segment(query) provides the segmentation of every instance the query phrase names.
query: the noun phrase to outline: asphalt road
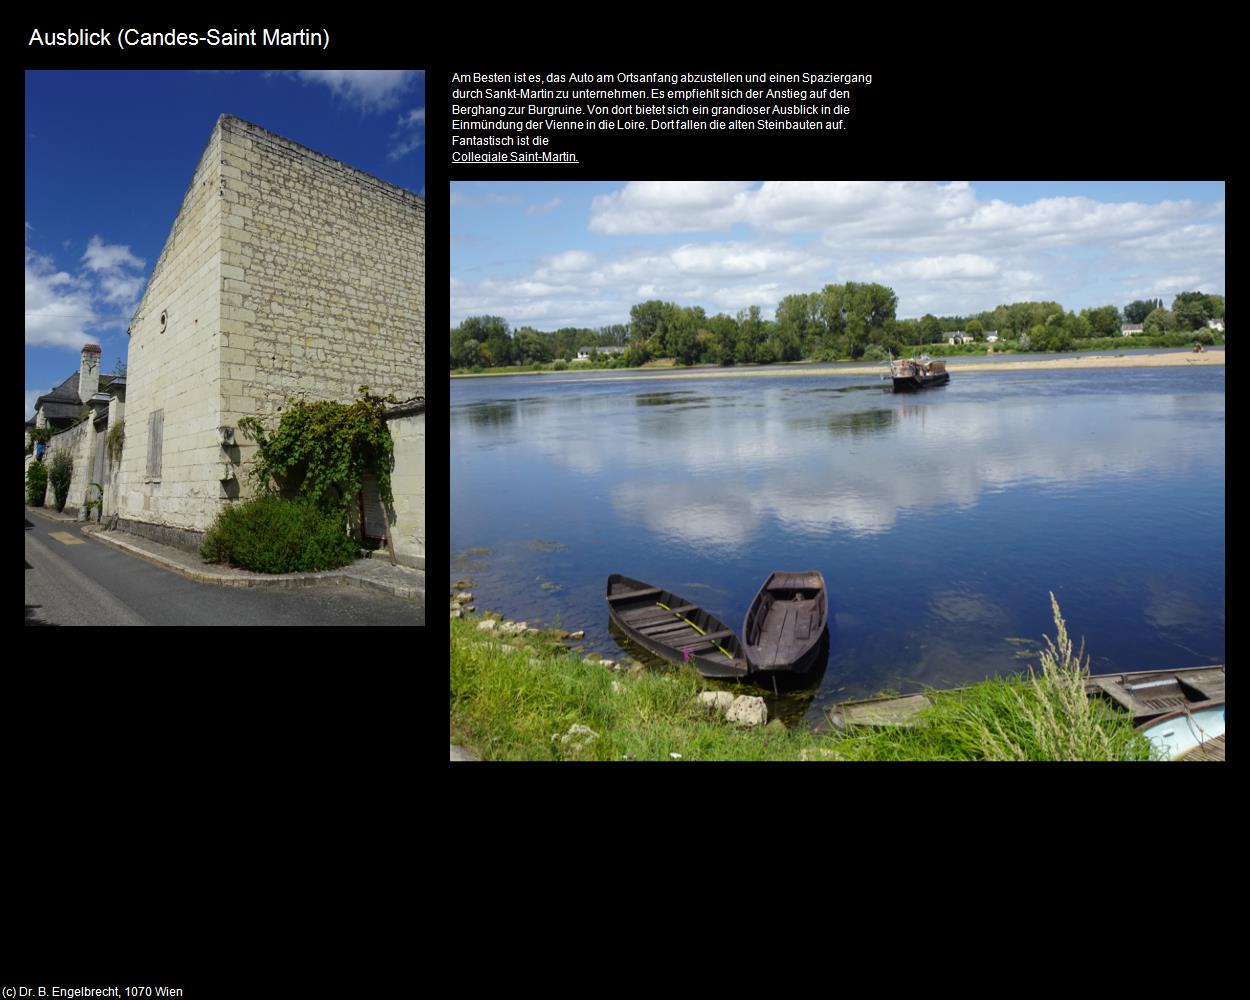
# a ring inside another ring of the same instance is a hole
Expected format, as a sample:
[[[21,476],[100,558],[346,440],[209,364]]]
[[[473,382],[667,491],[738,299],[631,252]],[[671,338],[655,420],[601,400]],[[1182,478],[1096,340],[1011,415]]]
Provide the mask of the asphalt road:
[[[36,517],[25,519],[25,621],[31,625],[424,625],[424,606],[386,594],[337,585],[321,585],[293,590],[220,587],[198,583],[112,548],[81,534],[76,525],[51,522]]]

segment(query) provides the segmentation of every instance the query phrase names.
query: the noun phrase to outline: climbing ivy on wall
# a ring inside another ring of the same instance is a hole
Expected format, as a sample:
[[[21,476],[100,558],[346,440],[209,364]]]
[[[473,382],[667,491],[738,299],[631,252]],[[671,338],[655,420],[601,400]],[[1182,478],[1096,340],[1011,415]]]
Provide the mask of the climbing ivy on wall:
[[[393,462],[393,444],[384,416],[385,404],[398,402],[393,396],[381,397],[370,394],[367,386],[360,386],[358,401],[351,403],[293,401],[283,415],[278,429],[270,434],[256,417],[242,417],[238,427],[259,445],[251,474],[262,491],[302,496],[323,509],[346,511],[362,488],[364,473],[375,473],[381,500],[393,504],[390,475]]]
[[[106,440],[106,446],[111,464],[116,465],[120,460],[124,442],[124,421],[119,421],[109,430]]]

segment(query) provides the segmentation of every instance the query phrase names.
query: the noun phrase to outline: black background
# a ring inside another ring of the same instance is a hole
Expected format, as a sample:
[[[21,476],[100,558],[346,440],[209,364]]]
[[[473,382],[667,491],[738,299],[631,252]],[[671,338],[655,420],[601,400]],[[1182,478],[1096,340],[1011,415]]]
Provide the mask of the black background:
[[[653,885],[665,905],[647,907],[669,938],[687,934],[692,914],[670,903],[689,897],[695,870],[734,870],[766,887],[755,898],[787,909],[795,898],[839,907],[858,873],[944,870],[943,889],[956,884],[950,866],[988,858],[1043,857],[1061,837],[1069,854],[1139,841],[1137,798],[1193,794],[1223,771],[1194,769],[937,767],[821,769],[733,766],[684,769],[491,765],[442,771],[441,675],[447,649],[440,608],[448,554],[447,385],[439,375],[449,326],[448,185],[452,179],[1211,179],[1227,175],[1229,54],[1215,25],[1187,46],[1161,29],[1097,29],[1056,12],[1019,27],[978,15],[920,21],[900,8],[847,13],[758,8],[741,23],[716,10],[685,26],[658,10],[516,11],[516,23],[497,24],[474,6],[423,12],[399,7],[275,22],[249,12],[147,21],[121,14],[11,28],[16,68],[417,68],[426,70],[427,344],[427,524],[429,627],[418,635],[307,635],[224,628],[202,639],[116,632],[69,639],[27,638],[10,657],[0,702],[8,783],[4,795],[11,854],[37,885],[17,908],[29,936],[8,942],[17,969],[29,964],[19,941],[64,942],[44,969],[161,969],[204,996],[249,995],[219,986],[241,964],[315,983],[323,967],[358,963],[391,986],[403,986],[430,946],[423,921],[534,934],[545,916],[571,934],[577,900],[599,904],[644,936],[618,900]],[[857,86],[845,132],[656,133],[579,135],[584,165],[450,168],[446,105],[451,72],[514,71],[872,72],[872,87]],[[29,49],[29,32],[118,23],[158,29],[238,26],[331,27],[330,51]],[[122,939],[107,965],[87,963],[91,944]]]

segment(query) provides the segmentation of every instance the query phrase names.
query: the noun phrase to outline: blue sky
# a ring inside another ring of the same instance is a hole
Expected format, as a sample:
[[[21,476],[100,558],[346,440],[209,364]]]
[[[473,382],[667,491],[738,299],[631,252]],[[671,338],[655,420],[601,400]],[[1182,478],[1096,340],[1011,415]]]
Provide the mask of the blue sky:
[[[848,281],[875,281],[891,286],[899,296],[898,317],[970,314],[1015,301],[1055,300],[1072,310],[1149,298],[1170,299],[1183,290],[1225,293],[1224,182],[1019,182],[989,181],[887,182],[621,182],[456,182],[451,185],[451,322],[486,313],[543,330],[627,322],[631,305],[654,298],[705,308],[709,315],[759,305],[769,318],[782,297]]]
[[[26,419],[33,415],[33,400],[77,371],[81,345],[92,341],[102,347],[102,371],[108,373],[127,352],[126,328],[167,237],[190,179],[219,115],[233,114],[394,184],[425,195],[425,79],[420,71],[320,71],[28,72],[25,77]]]

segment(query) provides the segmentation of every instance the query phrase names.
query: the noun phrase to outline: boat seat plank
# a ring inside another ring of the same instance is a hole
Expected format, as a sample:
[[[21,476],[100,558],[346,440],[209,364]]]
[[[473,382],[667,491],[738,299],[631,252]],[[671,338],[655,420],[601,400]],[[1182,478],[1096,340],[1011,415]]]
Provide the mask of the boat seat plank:
[[[677,615],[685,614],[699,609],[697,605],[688,604],[676,607],[668,611],[658,608],[653,605],[618,612],[621,618],[629,624],[636,627],[644,627],[648,625],[672,620]]]
[[[734,634],[732,630],[724,630],[700,635],[699,638],[701,640],[699,644],[713,644]]]
[[[664,592],[661,588],[648,588],[644,589],[607,595],[607,601],[614,602],[635,599],[660,594]]]
[[[644,627],[633,626],[640,632],[653,638],[671,634],[676,634],[688,631],[697,634],[697,630],[688,622],[678,618],[654,622]]]

